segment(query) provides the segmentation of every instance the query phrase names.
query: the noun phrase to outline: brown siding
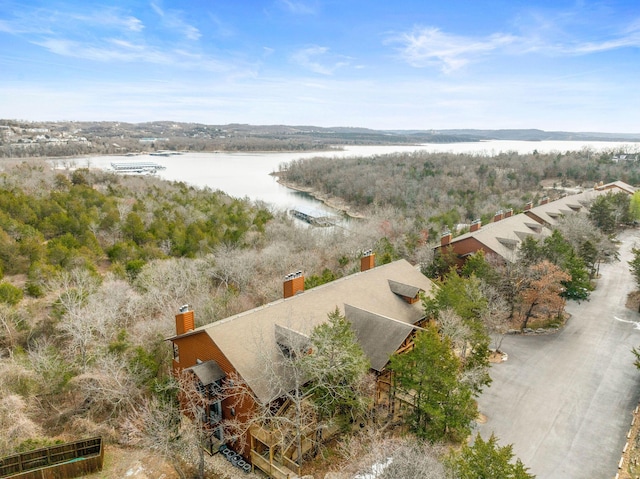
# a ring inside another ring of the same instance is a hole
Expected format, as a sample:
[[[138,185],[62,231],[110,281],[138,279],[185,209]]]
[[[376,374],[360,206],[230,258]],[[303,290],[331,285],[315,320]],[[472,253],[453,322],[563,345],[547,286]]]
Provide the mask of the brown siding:
[[[214,360],[227,375],[236,375],[237,372],[209,335],[203,331],[192,335],[181,338],[174,339],[173,342],[178,345],[180,362],[173,361],[174,371],[187,368],[195,365],[197,359],[203,361]],[[222,402],[223,410],[223,419],[230,419],[234,417],[231,413],[232,406],[235,411],[235,418],[249,417],[257,406],[251,397],[239,404],[235,404],[238,398],[230,398]],[[245,457],[245,459],[249,457],[249,439],[248,433],[244,439],[244,447],[238,447],[237,451]]]
[[[496,254],[495,252],[473,237],[468,237],[466,239],[455,241],[444,247],[439,247],[440,253],[446,248],[451,248],[454,253],[458,256],[457,263],[458,267],[462,266],[466,260],[462,257],[471,253],[482,250],[487,254]]]
[[[207,333],[203,331],[181,338],[177,338],[172,341],[179,347],[179,355],[180,363],[174,362],[174,367],[180,369],[188,368],[196,364],[198,359],[202,361],[215,360],[227,374],[235,371],[229,362],[212,340]]]

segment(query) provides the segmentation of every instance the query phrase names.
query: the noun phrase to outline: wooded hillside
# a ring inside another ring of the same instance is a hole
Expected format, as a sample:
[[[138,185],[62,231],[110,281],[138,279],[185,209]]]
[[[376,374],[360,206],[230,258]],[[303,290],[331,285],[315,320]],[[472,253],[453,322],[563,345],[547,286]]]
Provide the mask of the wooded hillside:
[[[615,163],[612,159],[616,152],[596,152],[584,149],[576,152],[542,154],[535,152],[523,155],[511,151],[492,156],[446,153],[431,153],[421,151],[364,157],[302,159],[284,166],[279,173],[284,182],[317,192],[326,197],[339,197],[358,212],[368,215],[380,208],[391,207],[429,232],[432,237],[446,226],[452,230],[457,223],[468,223],[480,217],[487,223],[497,210],[510,208],[520,212],[528,201],[536,202],[544,196],[555,197],[576,186],[592,187],[595,182],[621,180],[633,185],[640,183],[640,163],[628,161]],[[543,185],[553,187],[544,190]]]

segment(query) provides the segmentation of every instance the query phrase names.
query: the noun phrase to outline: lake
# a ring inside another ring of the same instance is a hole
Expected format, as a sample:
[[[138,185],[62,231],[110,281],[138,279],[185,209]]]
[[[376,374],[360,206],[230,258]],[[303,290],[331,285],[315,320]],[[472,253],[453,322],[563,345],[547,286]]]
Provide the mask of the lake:
[[[133,156],[100,156],[73,160],[78,167],[88,166],[108,169],[112,162],[152,161],[167,168],[158,172],[158,176],[167,180],[182,181],[195,186],[206,187],[223,191],[231,196],[265,202],[277,209],[290,209],[299,205],[326,211],[332,210],[304,193],[295,191],[278,184],[275,177],[269,174],[278,170],[280,165],[298,159],[321,156],[328,157],[367,156],[397,152],[411,152],[416,151],[470,153],[485,155],[492,155],[507,151],[514,151],[520,153],[541,152],[562,152],[580,150],[585,147],[597,151],[619,149],[629,152],[640,152],[640,143],[626,142],[566,141],[511,141],[494,140],[480,142],[441,144],[379,146],[348,146],[342,151],[283,153],[187,153],[167,157],[143,155]]]

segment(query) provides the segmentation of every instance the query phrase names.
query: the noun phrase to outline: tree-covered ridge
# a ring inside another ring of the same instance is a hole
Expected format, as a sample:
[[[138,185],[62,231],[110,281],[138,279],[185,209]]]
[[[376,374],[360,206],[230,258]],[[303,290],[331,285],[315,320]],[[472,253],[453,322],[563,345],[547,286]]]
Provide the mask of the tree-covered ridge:
[[[0,176],[0,266],[5,274],[29,274],[32,280],[40,280],[43,271],[69,270],[79,266],[93,268],[101,261],[108,257],[111,268],[123,268],[134,275],[148,261],[159,258],[176,257],[191,257],[208,252],[221,245],[241,246],[248,232],[262,233],[271,215],[267,210],[253,206],[245,200],[231,198],[221,192],[194,188],[182,183],[169,183],[147,178],[142,179],[83,169],[68,171],[49,172],[47,164],[25,163],[13,169],[6,169]]]
[[[429,131],[385,131],[347,127],[329,128],[308,126],[228,124],[224,125],[212,125],[163,121],[140,123],[108,122],[29,122],[0,119],[0,157],[16,158],[117,154],[163,150],[180,151],[314,151],[335,149],[335,145],[375,145],[466,142],[479,140],[472,135],[449,133],[445,134]]]
[[[481,217],[486,224],[498,209],[512,208],[517,211],[522,209],[527,201],[536,201],[550,192],[543,192],[540,185],[546,179],[560,187],[576,185],[591,187],[596,182],[621,180],[631,184],[640,183],[640,165],[634,162],[618,163],[611,162],[614,152],[596,153],[588,149],[575,152],[540,154],[536,152],[524,155],[513,152],[506,152],[491,156],[476,154],[433,153],[420,151],[363,157],[302,159],[284,165],[280,174],[283,181],[318,192],[324,196],[340,198],[356,209],[366,212],[381,206],[390,206],[437,232],[445,225],[451,228],[457,223],[467,223]]]

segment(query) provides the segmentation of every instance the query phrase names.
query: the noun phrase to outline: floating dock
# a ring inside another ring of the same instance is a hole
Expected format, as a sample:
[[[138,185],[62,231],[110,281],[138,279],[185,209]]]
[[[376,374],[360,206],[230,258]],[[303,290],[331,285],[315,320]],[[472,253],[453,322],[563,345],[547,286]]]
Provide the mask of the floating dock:
[[[158,170],[162,170],[167,168],[159,164],[152,162],[112,162],[111,166],[114,171],[119,173],[142,174],[155,174]]]
[[[302,205],[301,205],[289,210],[289,213],[293,216],[314,226],[334,226],[334,218],[329,214],[323,211],[315,209]]]

